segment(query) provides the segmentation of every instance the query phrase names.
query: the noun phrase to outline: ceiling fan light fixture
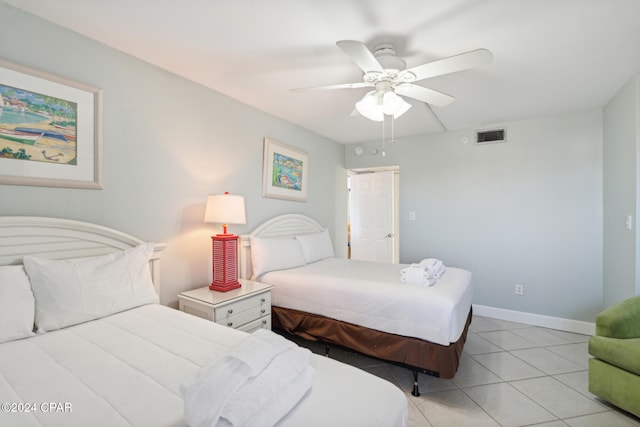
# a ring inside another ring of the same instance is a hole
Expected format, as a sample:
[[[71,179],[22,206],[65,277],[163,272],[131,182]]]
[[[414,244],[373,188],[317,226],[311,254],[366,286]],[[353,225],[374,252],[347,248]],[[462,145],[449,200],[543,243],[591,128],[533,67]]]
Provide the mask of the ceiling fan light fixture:
[[[390,90],[383,95],[383,110],[384,114],[394,116],[395,119],[399,117],[406,112],[411,108],[411,104],[407,103],[403,98],[399,96],[394,92]]]
[[[411,108],[411,104],[407,103],[402,97],[397,95],[393,90],[388,90],[384,92],[376,91],[368,92],[355,106],[356,110],[363,116],[372,121],[383,121],[385,115],[392,116],[397,119]]]
[[[407,68],[405,60],[397,56],[393,43],[384,41],[371,50],[364,43],[354,40],[341,40],[335,43],[360,69],[364,73],[362,82],[297,89],[291,91],[296,92],[316,90],[375,87],[374,91],[368,93],[356,104],[355,109],[359,114],[373,121],[383,121],[386,115],[398,118],[411,108],[411,104],[407,103],[405,98],[415,100],[425,104],[440,107],[450,104],[455,98],[447,94],[413,83],[430,78],[469,69],[491,63],[494,54],[485,49],[479,49],[438,60]]]
[[[357,111],[363,116],[370,120],[375,121],[383,121],[384,119],[383,105],[379,104],[377,93],[377,91],[371,91],[364,96],[355,106]]]
[[[403,101],[402,102],[400,106],[395,112],[392,116],[396,119],[408,111],[412,106],[412,105],[404,100],[405,99],[399,98]]]

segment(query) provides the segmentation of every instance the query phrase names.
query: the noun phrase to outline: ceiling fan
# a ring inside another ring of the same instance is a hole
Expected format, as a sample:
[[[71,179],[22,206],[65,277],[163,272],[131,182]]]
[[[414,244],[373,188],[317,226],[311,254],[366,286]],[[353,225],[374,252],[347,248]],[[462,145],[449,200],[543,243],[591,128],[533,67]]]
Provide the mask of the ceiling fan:
[[[356,109],[359,113],[372,120],[379,121],[384,120],[384,115],[390,115],[396,118],[403,114],[412,106],[401,97],[407,97],[436,106],[445,106],[452,102],[455,98],[449,95],[413,83],[418,81],[483,65],[490,63],[493,58],[492,54],[489,50],[481,49],[475,50],[407,69],[405,60],[397,56],[393,44],[389,43],[380,43],[371,51],[361,41],[347,40],[337,41],[337,46],[353,60],[364,73],[362,82],[349,83],[324,86],[300,88],[290,90],[294,92],[305,92],[309,91],[374,87],[356,105]]]

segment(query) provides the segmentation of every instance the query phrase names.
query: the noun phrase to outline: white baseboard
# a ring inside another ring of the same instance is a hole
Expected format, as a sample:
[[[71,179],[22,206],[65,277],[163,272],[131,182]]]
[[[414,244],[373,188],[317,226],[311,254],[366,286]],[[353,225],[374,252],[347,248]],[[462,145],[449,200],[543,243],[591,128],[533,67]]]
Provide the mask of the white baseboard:
[[[575,320],[517,311],[473,304],[473,311],[474,315],[521,323],[581,334],[588,335],[595,335],[595,323]]]

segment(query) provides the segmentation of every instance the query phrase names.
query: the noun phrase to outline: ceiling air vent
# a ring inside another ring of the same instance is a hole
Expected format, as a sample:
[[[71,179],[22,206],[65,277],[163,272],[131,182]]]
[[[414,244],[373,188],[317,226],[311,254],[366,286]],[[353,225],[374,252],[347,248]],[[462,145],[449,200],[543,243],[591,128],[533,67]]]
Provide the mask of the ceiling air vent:
[[[484,144],[493,143],[506,142],[506,129],[502,128],[503,129],[496,129],[477,131],[476,134],[476,144]]]

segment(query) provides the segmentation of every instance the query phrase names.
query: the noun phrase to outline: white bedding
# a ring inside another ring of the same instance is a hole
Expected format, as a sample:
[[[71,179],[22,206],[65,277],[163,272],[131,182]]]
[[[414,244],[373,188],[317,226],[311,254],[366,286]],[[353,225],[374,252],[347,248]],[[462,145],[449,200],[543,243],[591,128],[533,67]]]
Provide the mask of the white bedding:
[[[389,264],[333,258],[328,258],[302,267],[265,273],[258,279],[262,282],[274,285],[272,292],[272,305],[321,315],[342,321],[389,333],[418,338],[443,345],[447,345],[458,340],[462,334],[471,305],[473,294],[470,271],[447,266],[445,274],[430,287],[400,283],[400,270],[408,266],[401,264]]]
[[[146,305],[111,316],[33,337],[0,344],[0,401],[3,405],[0,420],[1,426],[155,426],[184,426],[183,403],[179,393],[179,385],[195,377],[202,367],[222,358],[231,347],[239,343],[247,334],[159,305]],[[357,369],[321,356],[313,356],[312,365],[316,371],[316,377],[310,392],[278,425],[285,426],[405,426],[407,421],[407,404],[405,395],[394,385]]]

